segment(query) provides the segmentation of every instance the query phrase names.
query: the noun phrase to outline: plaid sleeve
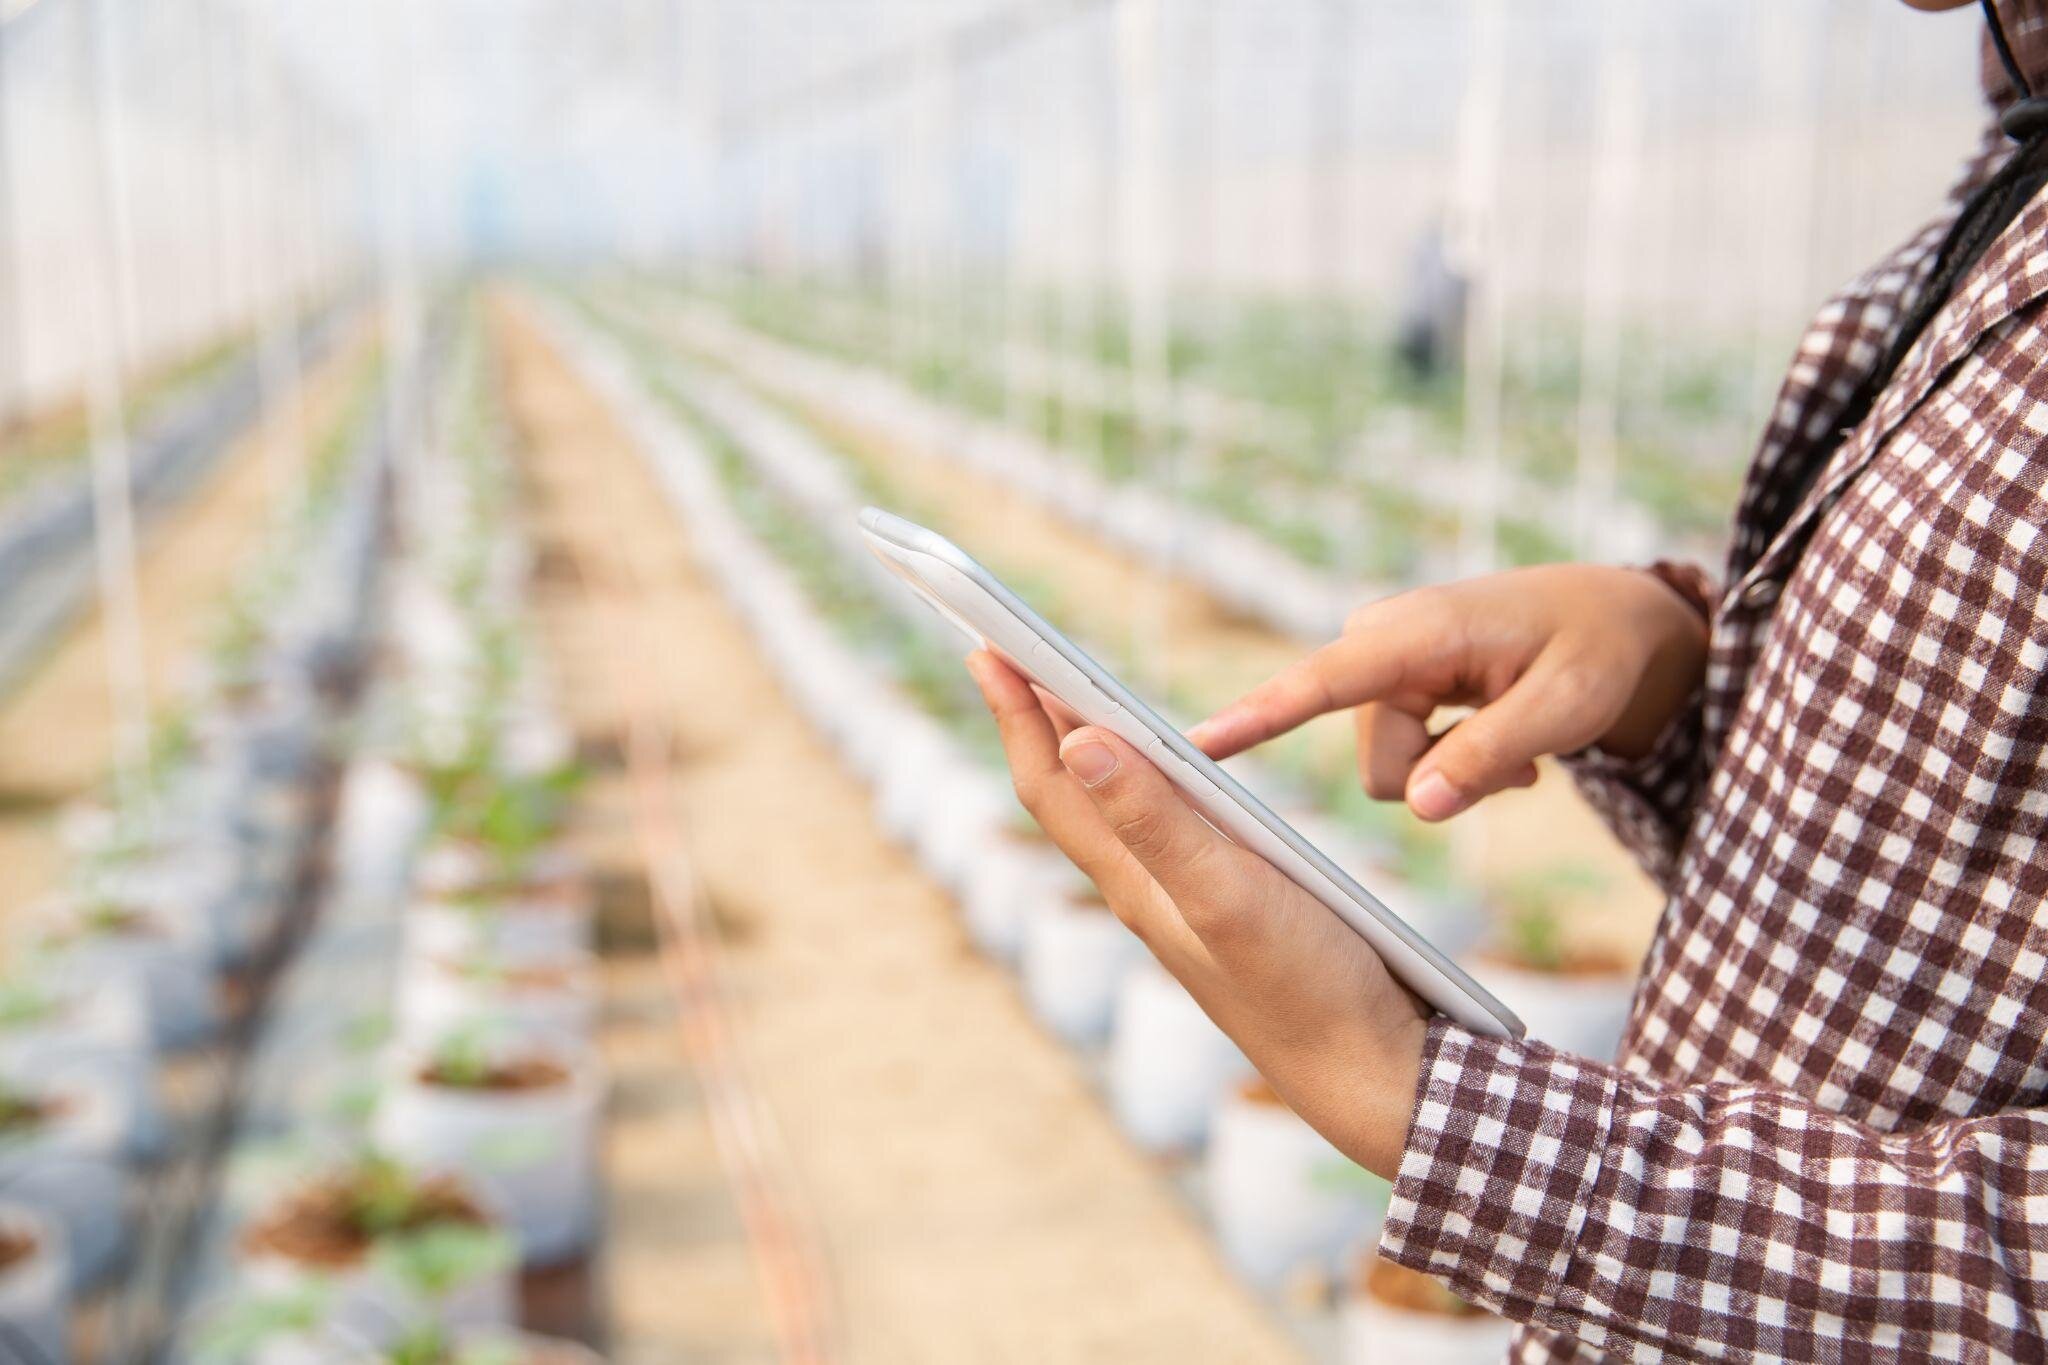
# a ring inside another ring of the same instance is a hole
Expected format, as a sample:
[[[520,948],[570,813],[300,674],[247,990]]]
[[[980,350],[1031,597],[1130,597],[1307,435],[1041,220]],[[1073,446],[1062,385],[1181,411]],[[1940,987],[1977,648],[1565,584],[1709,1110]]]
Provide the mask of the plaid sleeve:
[[[1667,892],[1675,890],[1677,850],[1698,799],[1705,767],[1702,760],[1704,689],[1695,690],[1644,757],[1624,760],[1593,747],[1560,758],[1589,804],[1600,814],[1620,841]],[[1682,597],[1706,619],[1711,621],[1716,593],[1710,576],[1696,566],[1658,561],[1646,569]]]
[[[1383,1255],[1442,1279],[1461,1296],[1515,1320],[1546,1326],[1606,1352],[1643,1359],[1728,1354],[1792,1359],[1963,1358],[1971,1354],[2040,1359],[2048,1343],[2048,1224],[2048,1123],[2039,1111],[2018,1110],[1882,1135],[1774,1087],[1749,1084],[1663,1085],[1535,1043],[1481,1039],[1439,1018],[1432,1026],[1411,1130],[1383,1236]]]

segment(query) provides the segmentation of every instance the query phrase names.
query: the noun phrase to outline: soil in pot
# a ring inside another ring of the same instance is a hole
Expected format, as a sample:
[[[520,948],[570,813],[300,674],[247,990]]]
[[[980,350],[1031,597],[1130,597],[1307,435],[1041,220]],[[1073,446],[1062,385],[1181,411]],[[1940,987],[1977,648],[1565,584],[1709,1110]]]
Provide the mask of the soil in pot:
[[[1239,1098],[1253,1105],[1280,1110],[1290,1110],[1289,1106],[1280,1098],[1263,1076],[1255,1075],[1239,1083],[1236,1092]]]
[[[1365,1262],[1358,1278],[1358,1290],[1376,1302],[1401,1311],[1453,1319],[1482,1318],[1488,1316],[1484,1310],[1466,1302],[1434,1278],[1374,1255]]]
[[[441,1225],[488,1226],[491,1219],[457,1179],[439,1176],[416,1178],[397,1163],[374,1158],[348,1170],[319,1178],[290,1192],[250,1223],[241,1236],[242,1251],[251,1256],[274,1256],[297,1264],[323,1269],[346,1269],[362,1263],[379,1237],[414,1232]]]
[[[419,1068],[416,1076],[424,1084],[445,1088],[498,1093],[520,1093],[553,1088],[567,1083],[571,1077],[568,1069],[551,1058],[536,1055],[499,1059],[475,1059],[444,1053]]]
[[[1612,947],[1576,942],[1569,931],[1566,905],[1569,898],[1587,891],[1586,879],[1568,868],[1545,876],[1530,878],[1503,894],[1505,914],[1491,942],[1477,956],[1515,970],[1566,978],[1600,978],[1631,974],[1637,964]]]
[[[91,938],[108,937],[157,939],[165,936],[165,926],[153,916],[132,906],[116,903],[97,903],[83,907],[44,937],[46,946],[59,949]]]
[[[0,1277],[3,1277],[16,1267],[33,1259],[40,1247],[39,1239],[31,1232],[23,1228],[0,1226]]]
[[[589,1365],[593,1358],[585,1348],[567,1342],[527,1336],[487,1336],[479,1339],[457,1340],[442,1332],[430,1328],[401,1339],[376,1357],[364,1360],[359,1365]]]
[[[64,1114],[69,1107],[62,1098],[31,1094],[0,1081],[0,1141],[30,1135],[47,1122]]]
[[[577,978],[573,967],[556,963],[531,963],[509,964],[492,961],[459,962],[444,959],[438,965],[449,974],[467,981],[495,985],[515,993],[552,993],[570,990],[575,986]]]
[[[1567,980],[1605,981],[1631,974],[1636,965],[1617,952],[1599,947],[1561,947],[1555,951],[1532,955],[1512,943],[1484,947],[1475,955],[1479,961],[1514,970]]]

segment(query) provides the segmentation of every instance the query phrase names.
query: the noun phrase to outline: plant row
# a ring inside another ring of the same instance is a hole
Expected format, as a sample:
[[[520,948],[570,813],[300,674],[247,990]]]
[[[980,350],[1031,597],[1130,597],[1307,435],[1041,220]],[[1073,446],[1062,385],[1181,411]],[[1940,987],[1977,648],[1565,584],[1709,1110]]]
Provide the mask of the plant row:
[[[380,383],[374,362],[364,361],[354,400],[319,441],[279,531],[242,570],[220,607],[203,657],[191,661],[174,701],[153,719],[146,760],[126,764],[101,793],[64,810],[59,825],[68,853],[62,887],[12,917],[13,943],[0,984],[0,1357],[42,1365],[73,1359],[73,1313],[105,1304],[114,1326],[107,1350],[144,1349],[126,1336],[192,1227],[173,1174],[203,1165],[208,1135],[230,1112],[236,1038],[255,1015],[272,966],[293,940],[302,903],[296,893],[318,851],[322,796],[364,655],[382,453],[370,420]]]
[[[1321,639],[1313,622],[1342,613],[1360,590],[1309,580],[1271,550],[1138,490],[1106,488],[1085,472],[1046,457],[1028,443],[953,424],[897,384],[698,318],[660,328],[586,300],[589,315],[633,348],[657,393],[678,403],[682,416],[709,407],[714,448],[731,432],[775,470],[796,472],[782,482],[807,497],[810,512],[845,549],[859,547],[838,513],[854,495],[842,478],[836,502],[811,495],[825,484],[816,469],[836,462],[858,477],[858,497],[920,516],[924,502],[916,485],[882,475],[836,432],[870,431],[939,459],[959,461],[970,473],[1093,533],[1158,572],[1192,582],[1216,599],[1285,634]],[[1398,908],[1457,946],[1473,916],[1443,909],[1479,898],[1490,902],[1499,956],[1540,976],[1565,970],[1607,978],[1602,1007],[1613,1015],[1632,963],[1588,960],[1571,945],[1564,920],[1569,905],[1598,896],[1606,884],[1594,869],[1564,861],[1515,875],[1481,891],[1453,873],[1442,832],[1408,818],[1400,805],[1368,801],[1359,790],[1350,754],[1298,734],[1267,747],[1261,789],[1275,779],[1296,789],[1298,804],[1339,825],[1341,838],[1362,849]],[[1171,679],[1152,680],[1143,660],[1107,641],[1093,641],[1098,655],[1190,715],[1204,714],[1229,697],[1176,689]],[[997,565],[1013,583],[1029,586],[1041,609],[1058,621],[1065,614],[1055,586],[1018,566]],[[1539,1015],[1545,1011],[1546,983],[1516,975],[1513,985]],[[943,649],[934,661],[946,679],[958,680],[958,666]],[[969,707],[971,727],[979,734],[979,707]],[[689,402],[676,388],[689,375]]]
[[[720,281],[702,292],[757,330],[856,363],[885,366],[927,396],[980,416],[1021,426],[1117,480],[1157,475],[1162,450],[1174,451],[1183,492],[1277,536],[1311,563],[1402,581],[1425,573],[1456,533],[1460,506],[1477,471],[1462,468],[1463,406],[1458,376],[1419,377],[1400,362],[1382,324],[1348,310],[1280,299],[1209,303],[1168,340],[1169,376],[1147,382],[1133,372],[1123,325],[1107,314],[1070,318],[1071,301],[1007,326],[999,315],[941,308],[891,310],[883,300],[812,281],[793,283],[744,276]],[[1709,549],[1723,532],[1743,442],[1754,421],[1750,357],[1733,349],[1629,369],[1618,402],[1616,501],[1603,513],[1607,544],[1618,553],[1640,554],[1643,542]],[[1581,396],[1576,352],[1568,341],[1546,342],[1512,354],[1503,389],[1501,557],[1509,563],[1569,557]],[[1314,509],[1333,492],[1373,515],[1360,527],[1318,518]]]
[[[379,604],[379,653],[343,778],[334,837],[334,873],[313,928],[283,983],[250,1077],[223,1198],[207,1235],[183,1349],[187,1358],[233,1365],[587,1365],[597,1359],[584,1346],[520,1331],[536,1277],[585,1284],[602,1222],[597,1147],[605,1084],[593,1037],[600,988],[591,951],[594,907],[591,873],[567,840],[578,770],[524,613],[530,553],[517,528],[506,434],[493,400],[480,323],[472,308],[442,338],[436,398],[395,476],[395,545]]]
[[[1179,1158],[1230,1262],[1255,1285],[1275,1293],[1306,1278],[1326,1285],[1359,1267],[1344,1313],[1349,1355],[1362,1360],[1406,1331],[1496,1352],[1504,1327],[1370,1256],[1386,1187],[1348,1162],[1279,1102],[1180,986],[1148,960],[1140,945],[1015,805],[989,752],[987,723],[957,667],[958,646],[926,641],[926,609],[873,573],[870,559],[846,536],[858,498],[843,469],[798,430],[727,381],[612,343],[563,314],[555,326],[649,451],[693,534],[700,558],[746,620],[795,702],[874,791],[879,822],[959,901],[967,934],[990,956],[1015,968],[1030,1009],[1051,1032],[1089,1058],[1124,1131],[1145,1149]],[[1442,907],[1433,934],[1455,934],[1454,916]]]

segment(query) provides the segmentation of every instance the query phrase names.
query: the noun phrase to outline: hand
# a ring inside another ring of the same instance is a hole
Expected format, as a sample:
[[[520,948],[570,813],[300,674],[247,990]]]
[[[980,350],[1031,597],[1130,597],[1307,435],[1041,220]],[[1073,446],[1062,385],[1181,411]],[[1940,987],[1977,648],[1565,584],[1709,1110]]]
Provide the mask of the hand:
[[[1424,820],[1441,820],[1506,787],[1530,785],[1536,778],[1535,758],[1597,745],[1622,758],[1642,757],[1702,680],[1707,652],[1707,623],[1679,593],[1647,572],[1613,567],[1557,565],[1511,571],[1401,594],[1358,610],[1339,639],[1309,655],[1188,732],[1211,757],[1225,757],[1277,736],[1324,712],[1356,707],[1359,770],[1366,792],[1379,799],[1401,798]],[[1426,727],[1436,708],[1472,704],[1479,709],[1438,737]]]
[[[1390,1179],[1399,1165],[1419,1076],[1426,1011],[1391,975],[1373,949],[1335,915],[1258,856],[1233,844],[1198,817],[1166,779],[1126,742],[1098,726],[1061,730],[1031,686],[994,655],[979,651],[967,661],[998,723],[1018,797],[1062,850],[1093,880],[1110,906],[1241,1049],[1290,1107],[1355,1161]]]

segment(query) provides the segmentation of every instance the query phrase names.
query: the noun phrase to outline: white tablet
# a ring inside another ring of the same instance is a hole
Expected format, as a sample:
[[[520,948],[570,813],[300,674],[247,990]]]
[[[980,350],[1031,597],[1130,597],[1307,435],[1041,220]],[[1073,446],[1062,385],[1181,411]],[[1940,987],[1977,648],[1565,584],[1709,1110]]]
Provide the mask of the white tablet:
[[[1486,1035],[1519,1038],[1526,1031],[1521,1021],[1478,983],[1356,882],[968,555],[936,533],[881,510],[870,507],[861,513],[860,526],[871,551],[932,607],[978,645],[992,650],[1091,724],[1110,729],[1145,754],[1211,825],[1260,855],[1331,910],[1370,943],[1397,976],[1431,1006],[1464,1027]]]

